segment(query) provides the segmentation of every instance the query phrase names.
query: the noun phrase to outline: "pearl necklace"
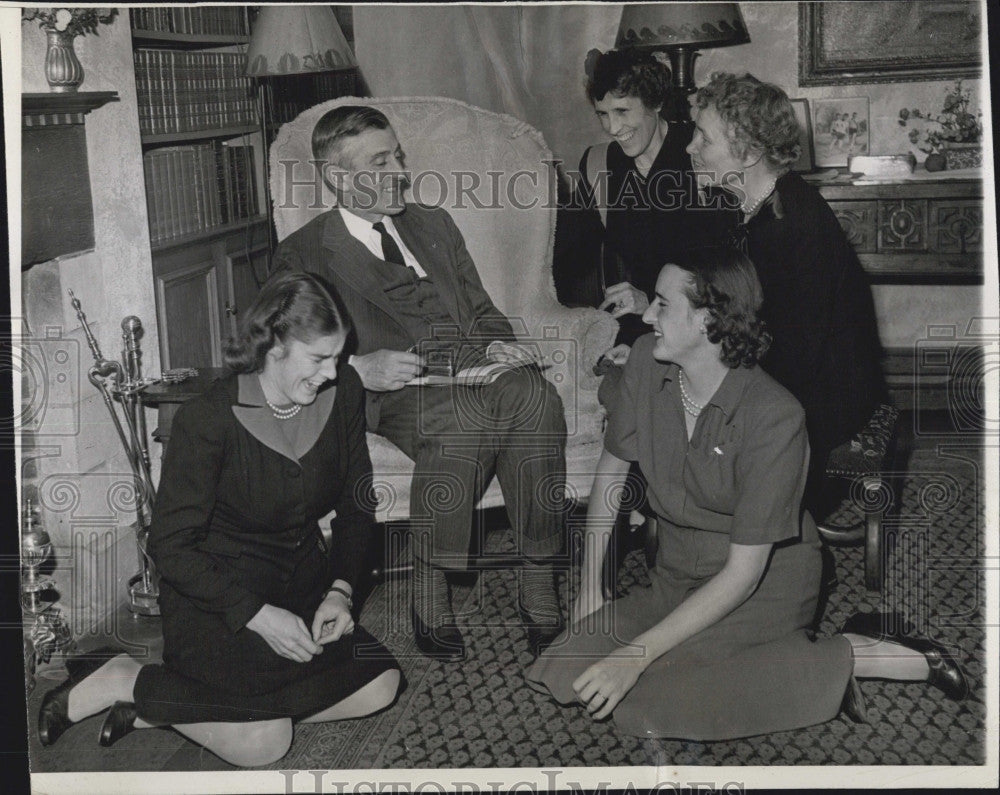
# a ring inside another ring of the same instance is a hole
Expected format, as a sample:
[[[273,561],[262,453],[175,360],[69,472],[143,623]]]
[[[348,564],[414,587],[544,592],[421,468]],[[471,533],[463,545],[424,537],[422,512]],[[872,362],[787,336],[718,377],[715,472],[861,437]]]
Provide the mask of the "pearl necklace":
[[[280,420],[286,420],[296,416],[302,409],[302,404],[295,404],[289,408],[280,408],[265,398],[267,404],[271,410],[274,417]]]
[[[698,417],[704,408],[704,405],[699,405],[688,395],[684,381],[683,370],[678,370],[681,395],[681,399],[684,410],[693,417]]]
[[[776,185],[776,178],[772,178],[763,193],[751,203],[742,203],[741,208],[744,215],[744,219],[747,220],[755,214],[764,202],[772,193]]]

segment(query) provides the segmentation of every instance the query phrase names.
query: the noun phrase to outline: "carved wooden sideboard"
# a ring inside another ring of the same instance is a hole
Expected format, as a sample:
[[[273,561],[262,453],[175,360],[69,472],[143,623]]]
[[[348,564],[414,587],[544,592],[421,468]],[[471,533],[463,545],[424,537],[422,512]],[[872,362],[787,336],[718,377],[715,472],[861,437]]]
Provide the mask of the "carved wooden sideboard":
[[[937,181],[908,181],[863,185],[838,184],[817,186],[834,211],[872,281],[921,284],[977,284],[983,282],[983,186],[981,180],[943,180]]]
[[[837,184],[817,186],[834,211],[873,283],[952,285],[982,283],[984,279],[983,181],[974,179],[908,180],[866,185]],[[884,369],[892,400],[898,408],[922,413],[926,411],[948,411],[954,429],[972,432],[980,424],[986,408],[983,397],[982,350],[974,343],[964,345],[954,337],[930,339],[912,346],[885,349]]]

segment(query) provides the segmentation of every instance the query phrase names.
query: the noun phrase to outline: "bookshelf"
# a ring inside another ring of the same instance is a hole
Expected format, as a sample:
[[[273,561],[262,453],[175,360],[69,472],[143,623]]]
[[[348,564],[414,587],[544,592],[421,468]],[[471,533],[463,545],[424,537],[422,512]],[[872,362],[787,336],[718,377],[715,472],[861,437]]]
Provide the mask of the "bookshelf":
[[[223,341],[235,331],[239,310],[250,303],[268,275],[270,234],[266,222],[264,155],[255,88],[244,74],[250,23],[247,7],[147,7],[130,9],[138,109],[162,367],[220,367]]]

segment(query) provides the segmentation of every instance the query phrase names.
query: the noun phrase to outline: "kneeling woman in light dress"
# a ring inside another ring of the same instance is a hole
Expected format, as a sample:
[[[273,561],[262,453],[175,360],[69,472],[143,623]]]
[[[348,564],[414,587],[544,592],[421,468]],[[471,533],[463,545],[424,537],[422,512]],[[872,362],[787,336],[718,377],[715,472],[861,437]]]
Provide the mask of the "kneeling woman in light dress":
[[[311,275],[283,273],[268,282],[241,320],[240,335],[230,345],[225,359],[234,372],[177,411],[157,493],[148,547],[159,573],[164,648],[162,665],[144,665],[122,653],[96,670],[85,660],[67,661],[71,679],[45,695],[37,725],[42,744],[51,745],[74,722],[110,708],[99,734],[101,745],[110,745],[135,728],[168,725],[236,766],[272,763],[287,753],[292,737],[292,721],[318,722],[358,717],[390,705],[399,689],[400,671],[393,655],[353,621],[351,600],[374,526],[370,460],[365,438],[364,391],[353,368],[337,365],[348,330],[329,294]],[[324,537],[317,521],[335,510],[331,537]]]
[[[571,627],[545,651],[527,672],[528,682],[564,703],[580,701],[596,719],[611,715],[621,732],[641,736],[718,740],[796,728],[830,720],[842,707],[853,720],[865,719],[855,677],[929,680],[956,699],[968,691],[962,671],[937,645],[917,638],[892,642],[862,618],[852,619],[853,633],[815,640],[808,631],[816,608],[821,576],[820,544],[812,517],[800,508],[809,455],[803,410],[794,398],[756,365],[770,341],[756,315],[763,297],[752,263],[734,248],[707,248],[693,251],[678,264],[666,264],[659,276],[654,300],[643,318],[655,331],[637,340],[623,374],[620,408],[611,416],[588,508],[584,564]],[[601,588],[602,563],[630,463],[637,460],[649,484],[647,497],[658,518],[659,549],[649,588],[636,588],[618,600],[605,603]]]

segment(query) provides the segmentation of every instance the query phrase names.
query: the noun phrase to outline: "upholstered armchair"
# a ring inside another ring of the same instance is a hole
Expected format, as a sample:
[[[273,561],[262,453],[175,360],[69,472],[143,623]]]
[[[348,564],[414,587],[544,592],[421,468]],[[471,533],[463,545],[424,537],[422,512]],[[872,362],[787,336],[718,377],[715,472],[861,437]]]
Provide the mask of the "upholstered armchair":
[[[604,414],[597,400],[598,379],[591,371],[599,356],[612,345],[618,325],[605,313],[594,309],[562,307],[557,301],[552,276],[556,186],[552,155],[538,131],[511,116],[494,113],[448,98],[338,98],[312,108],[282,126],[270,150],[270,184],[276,230],[279,241],[336,203],[335,197],[316,177],[310,146],[311,132],[317,120],[327,111],[342,104],[367,104],[384,112],[395,129],[413,177],[412,199],[447,208],[461,231],[485,287],[497,306],[511,319],[517,335],[537,345],[552,366],[545,372],[560,394],[565,407],[569,435],[567,447],[567,495],[586,498],[601,449]],[[412,463],[394,444],[369,433],[380,521],[403,519],[408,515]],[[503,504],[495,479],[479,503],[484,508]]]

